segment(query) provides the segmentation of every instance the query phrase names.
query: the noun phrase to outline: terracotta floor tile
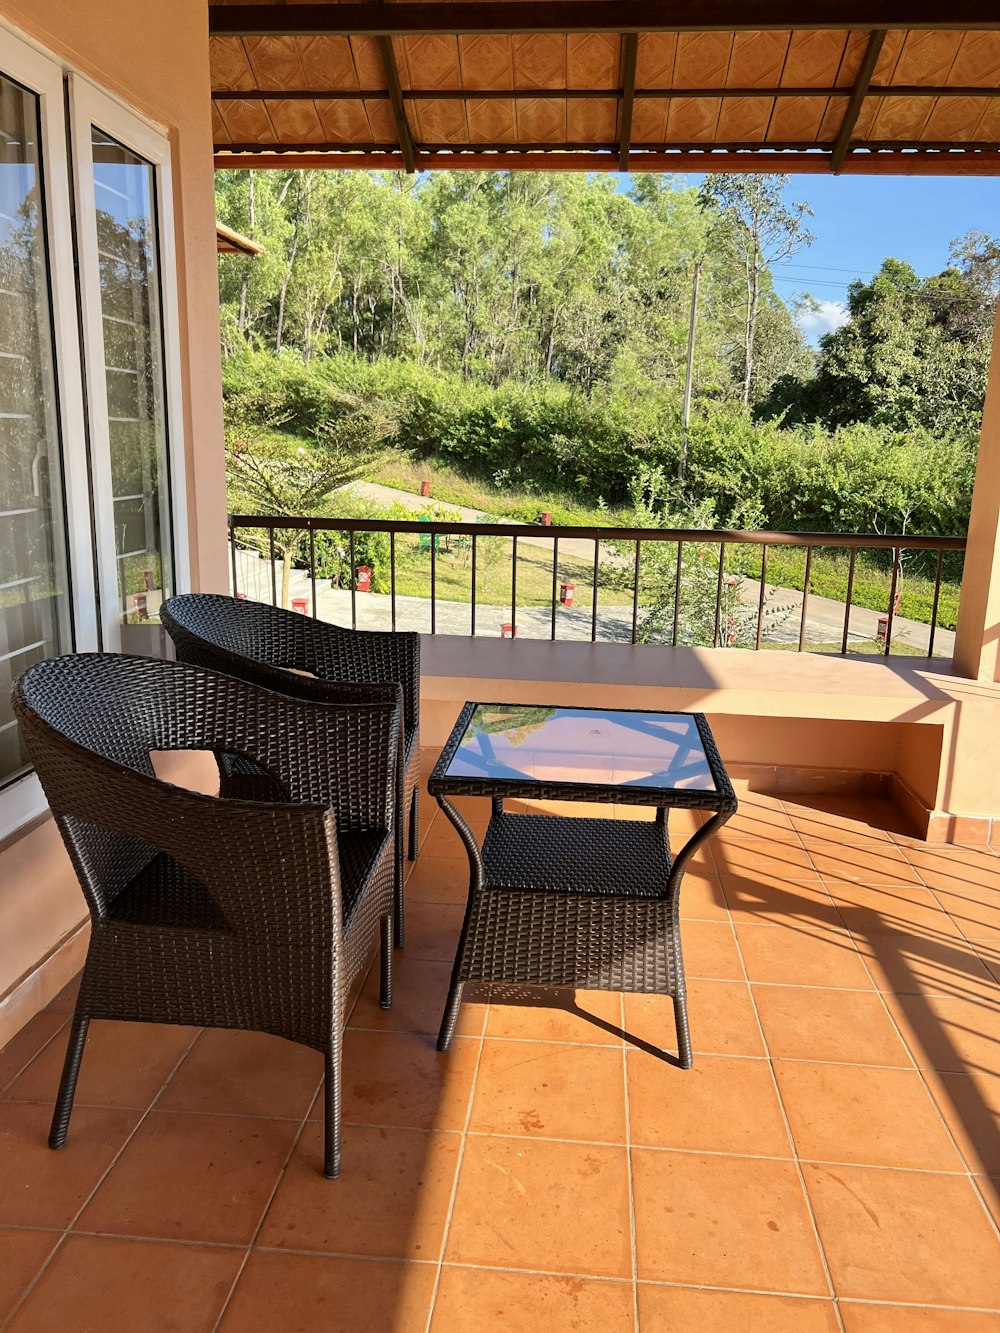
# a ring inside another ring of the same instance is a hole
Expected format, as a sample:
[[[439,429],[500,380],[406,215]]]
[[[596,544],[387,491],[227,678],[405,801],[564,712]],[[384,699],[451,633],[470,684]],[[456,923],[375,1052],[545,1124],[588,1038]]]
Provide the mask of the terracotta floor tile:
[[[464,907],[454,904],[419,902],[408,902],[406,910],[406,941],[405,952],[408,959],[453,963],[455,957],[464,916]]]
[[[485,1040],[468,1131],[483,1134],[498,1134],[623,1144],[626,1139],[623,1053],[618,1047]]]
[[[622,1005],[620,992],[498,985],[487,988],[490,1004],[486,1027],[486,1037],[621,1046]]]
[[[970,1075],[927,1070],[925,1076],[932,1095],[957,1142],[970,1171],[977,1173],[1000,1173],[1000,1077],[989,1075]]]
[[[1000,888],[990,888],[988,900],[984,901],[985,893],[974,899],[964,893],[952,893],[936,888],[932,893],[943,910],[948,913],[958,930],[968,939],[1000,941]]]
[[[203,1031],[161,1096],[157,1109],[214,1113],[235,1116],[260,1116],[300,1120],[305,1116],[323,1079],[323,1056],[317,1051],[269,1034],[215,1029]]]
[[[747,1056],[763,1056],[766,1052],[747,983],[694,979],[688,983],[688,1009],[694,1054],[723,1054]],[[627,1040],[647,1043],[655,1048],[676,1053],[677,1047],[672,1000],[665,996],[625,993],[625,1023]]]
[[[444,815],[439,814],[430,827],[420,847],[420,860],[424,857],[467,858],[465,847],[456,829]],[[485,832],[489,816],[487,802],[477,802],[481,810],[472,816],[465,812],[473,832],[480,842]]]
[[[631,1140],[634,1145],[701,1151],[781,1157],[792,1157],[792,1151],[768,1061],[714,1056],[697,1056],[693,1069],[684,1071],[634,1047],[627,1052]]]
[[[632,1152],[635,1205],[638,1275],[641,1279],[814,1295],[830,1294],[798,1174],[793,1163],[750,1158],[636,1150]]]
[[[751,875],[758,874],[772,876],[782,881],[808,883],[816,878],[817,874],[805,849],[798,843],[777,843],[770,837],[727,837],[729,824],[719,839],[710,844],[717,868],[721,872]]]
[[[871,1068],[859,1066],[776,1061],[775,1071],[799,1158],[803,1159],[928,1170],[961,1171],[963,1165],[917,1070]]]
[[[752,1333],[840,1333],[832,1301],[669,1287],[640,1283],[638,1287],[640,1328],[665,1333]]]
[[[679,911],[682,921],[690,919],[728,922],[730,915],[729,910],[719,877],[715,871],[690,868],[686,871],[681,884]]]
[[[869,886],[899,886],[909,884],[921,887],[921,879],[900,850],[889,842],[874,848],[864,848],[847,845],[822,850],[817,847],[809,848],[812,862],[822,878],[831,886],[838,882]]]
[[[991,1216],[996,1227],[1000,1230],[1000,1176],[977,1176],[975,1182],[982,1195],[985,1207]]]
[[[963,1176],[806,1164],[803,1170],[836,1291],[842,1297],[903,1303],[934,1304],[1000,1308],[1000,1247],[971,1183]]]
[[[566,1143],[534,1142],[525,1138],[468,1137],[445,1254],[447,1263],[521,1268],[582,1276],[632,1278],[628,1187],[628,1157],[625,1148]]]
[[[154,1111],[148,1116],[80,1218],[79,1230],[111,1234],[227,1244],[249,1243],[283,1167],[298,1128],[295,1122]]]
[[[900,993],[953,996],[960,998],[987,998],[992,995],[1000,999],[1000,994],[987,966],[970,943],[960,938],[931,937],[926,934],[909,934],[877,935],[856,939],[857,948],[879,990]]]
[[[996,983],[1000,988],[1000,942],[985,940],[969,940],[970,943]]]
[[[297,1146],[264,1221],[258,1243],[263,1248],[324,1251],[355,1256],[438,1260],[440,1255],[462,1139],[459,1135],[400,1129],[371,1129],[356,1125],[344,1136],[342,1173],[335,1182],[325,1178],[321,1171],[323,1144],[322,1126],[310,1124]]]
[[[63,1232],[0,1227],[0,1320],[5,1319],[14,1308],[41,1267],[62,1237]]]
[[[869,1305],[841,1302],[840,1309],[846,1333],[995,1333],[998,1326],[998,1315],[970,1311],[921,1309],[913,1306]]]
[[[448,994],[453,963],[411,958],[407,949],[395,953],[393,972],[393,1007],[388,1010],[381,1009],[379,1002],[380,977],[378,964],[371,968],[349,1022],[349,1028],[418,1033],[437,1036]],[[488,1007],[485,990],[469,982],[465,987],[456,1030],[457,1035],[480,1036],[484,1029]]]
[[[468,897],[470,870],[467,855],[463,852],[460,856],[448,857],[423,854],[413,866],[405,882],[405,895],[407,906],[413,903],[443,903],[464,906]]]
[[[843,934],[846,930],[836,904],[818,877],[799,883],[757,872],[750,874],[734,874],[724,871],[721,876],[724,891],[734,925],[765,924],[801,926],[814,932],[827,931]]]
[[[437,1053],[434,1037],[416,1034],[349,1030],[345,1037],[343,1063],[343,1115],[345,1124],[368,1124],[440,1130],[464,1129],[481,1045],[478,1039],[455,1037],[448,1053]],[[323,1108],[317,1101],[310,1117],[322,1120]]]
[[[984,1000],[912,995],[886,995],[886,1002],[894,1016],[918,1066],[954,1072],[1000,1074],[1000,1007]]]
[[[905,856],[918,871],[923,882],[934,891],[939,889],[969,897],[972,901],[988,901],[988,894],[1000,892],[1000,858],[990,851],[967,849],[949,845],[937,846],[922,844],[904,849]]]
[[[222,1333],[280,1333],[390,1333],[406,1333],[426,1327],[437,1270],[434,1264],[374,1261],[256,1252],[250,1257],[220,1326]]]
[[[48,1005],[48,1009],[71,1014],[74,1010],[79,990],[82,973],[77,973],[52,1000]]]
[[[575,1278],[487,1270],[444,1265],[431,1325],[431,1333],[467,1333],[476,1328],[493,1333],[521,1333],[534,1329],[557,1330],[561,1333],[632,1333],[634,1325],[632,1284],[613,1281],[588,1281]]]
[[[154,1098],[199,1033],[196,1028],[93,1020],[88,1033],[76,1095],[76,1105],[118,1106],[144,1110]],[[49,1043],[7,1090],[8,1097],[54,1104],[63,1066],[66,1035]]]
[[[692,920],[684,923],[682,930],[682,946],[686,974],[688,978],[700,978],[743,981],[745,976],[742,962],[731,923],[722,921]]]
[[[851,843],[861,845],[889,841],[891,830],[905,831],[908,827],[896,806],[883,799],[831,794],[789,794],[784,797],[783,806],[790,816],[794,826],[803,837],[832,838],[844,845]]]
[[[784,987],[755,985],[754,996],[768,1048],[773,1058],[911,1067],[910,1057],[877,993],[829,989]]]
[[[74,1111],[65,1147],[56,1153],[47,1147],[51,1108],[41,1103],[0,1103],[0,1222],[16,1225],[61,1228],[67,1226],[89,1196],[134,1129],[140,1117],[134,1111],[81,1107]]]
[[[916,885],[900,885],[872,887],[831,880],[828,885],[831,897],[837,905],[845,925],[856,938],[868,939],[880,935],[921,935],[933,942],[961,937],[954,922],[928,890]]]
[[[39,1011],[0,1051],[0,1092],[7,1088],[49,1042],[55,1041],[60,1051],[60,1062],[64,1053],[64,1040],[60,1043],[57,1035],[66,1024],[67,1015],[50,1007]],[[53,1085],[52,1096],[56,1092]]]
[[[190,1333],[210,1333],[224,1305],[245,1255],[242,1249],[172,1244],[70,1235],[8,1327],[26,1333],[48,1329],[96,1330],[174,1328]]]
[[[785,926],[769,924],[737,925],[736,932],[748,977],[753,982],[801,986],[817,986],[830,988],[869,989],[872,983],[865,966],[852,940],[843,932],[825,930],[803,924]]]

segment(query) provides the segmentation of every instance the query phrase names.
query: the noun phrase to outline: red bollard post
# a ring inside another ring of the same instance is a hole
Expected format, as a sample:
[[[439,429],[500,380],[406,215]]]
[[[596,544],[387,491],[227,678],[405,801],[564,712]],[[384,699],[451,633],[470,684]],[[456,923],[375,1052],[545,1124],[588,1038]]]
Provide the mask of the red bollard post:
[[[573,604],[575,588],[575,584],[571,583],[562,583],[560,589],[560,604],[570,608]]]
[[[540,521],[542,526],[552,526],[552,516],[550,511],[542,511]]]
[[[365,565],[359,565],[357,568],[357,578],[356,587],[358,592],[370,593],[371,589],[372,568]]]
[[[305,597],[296,597],[291,599],[291,607],[293,611],[304,615],[308,614],[308,599]]]
[[[516,628],[511,622],[506,622],[502,624],[501,631],[501,637],[508,639],[516,638]]]
[[[429,497],[431,494],[431,482],[428,480],[422,480],[420,486],[420,495],[423,497]]]

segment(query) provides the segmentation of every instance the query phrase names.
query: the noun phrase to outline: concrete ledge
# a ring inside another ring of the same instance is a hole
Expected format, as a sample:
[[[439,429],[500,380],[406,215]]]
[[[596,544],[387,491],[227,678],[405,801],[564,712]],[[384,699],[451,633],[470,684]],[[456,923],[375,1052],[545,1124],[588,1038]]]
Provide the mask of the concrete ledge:
[[[1000,731],[1000,687],[968,680],[923,659],[820,656],[812,654],[475,638],[425,635],[422,650],[422,742],[430,747],[443,744],[465,699],[702,711],[708,715],[725,759],[732,765],[776,770],[776,790],[844,791],[863,774],[878,774],[922,830],[941,838],[942,830],[973,826],[954,822],[971,818],[977,821],[1000,818],[1000,780],[990,750]]]

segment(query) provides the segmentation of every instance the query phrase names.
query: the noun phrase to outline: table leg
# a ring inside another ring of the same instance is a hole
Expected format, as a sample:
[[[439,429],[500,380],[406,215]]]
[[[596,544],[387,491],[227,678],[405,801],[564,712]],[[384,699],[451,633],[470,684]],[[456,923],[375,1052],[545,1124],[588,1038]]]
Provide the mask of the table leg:
[[[461,814],[447,798],[438,795],[437,800],[440,807],[456,829],[467,851],[470,869],[469,895],[452,973],[448,996],[438,1037],[437,1049],[443,1052],[449,1049],[457,1021],[464,985],[461,976],[472,911],[474,895],[480,891],[483,883],[483,865],[479,845],[469,826]]]

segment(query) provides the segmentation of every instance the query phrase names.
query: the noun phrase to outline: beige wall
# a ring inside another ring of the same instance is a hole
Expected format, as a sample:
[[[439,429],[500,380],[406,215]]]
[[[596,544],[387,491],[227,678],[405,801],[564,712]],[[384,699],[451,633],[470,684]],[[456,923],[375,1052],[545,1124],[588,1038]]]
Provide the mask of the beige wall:
[[[224,590],[228,587],[224,518],[226,513],[222,437],[214,194],[206,3],[202,0],[174,0],[136,5],[134,0],[3,0],[0,16],[74,70],[84,74],[167,132],[172,151],[184,433],[192,584],[196,589]],[[80,924],[85,914],[82,896],[51,820],[0,847],[0,1003],[37,964]]]

